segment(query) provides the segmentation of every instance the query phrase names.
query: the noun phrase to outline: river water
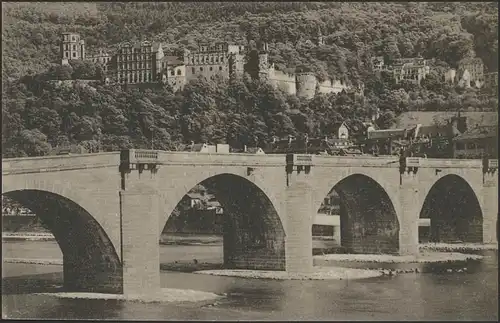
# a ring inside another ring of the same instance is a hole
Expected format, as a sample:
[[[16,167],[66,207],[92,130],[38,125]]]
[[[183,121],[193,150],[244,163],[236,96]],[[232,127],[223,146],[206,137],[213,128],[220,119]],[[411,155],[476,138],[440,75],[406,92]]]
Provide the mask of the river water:
[[[161,272],[161,287],[201,290],[220,294],[227,293],[228,297],[213,304],[187,303],[141,303],[106,300],[58,299],[54,297],[33,295],[34,291],[50,291],[51,286],[62,284],[62,265],[3,264],[3,286],[16,286],[16,292],[5,289],[2,295],[3,317],[15,318],[66,319],[106,319],[163,320],[167,319],[228,320],[399,320],[498,320],[498,257],[496,251],[484,252],[485,257],[474,271],[466,273],[436,273],[410,274],[353,281],[287,281],[263,280],[213,276],[189,273],[166,271]],[[196,259],[202,262],[222,262],[222,245],[186,245],[180,246],[162,245],[160,255],[161,263],[171,263],[175,261],[187,262]],[[11,258],[30,258],[61,259],[62,255],[56,242],[50,241],[18,241],[14,242],[3,242],[3,256]]]

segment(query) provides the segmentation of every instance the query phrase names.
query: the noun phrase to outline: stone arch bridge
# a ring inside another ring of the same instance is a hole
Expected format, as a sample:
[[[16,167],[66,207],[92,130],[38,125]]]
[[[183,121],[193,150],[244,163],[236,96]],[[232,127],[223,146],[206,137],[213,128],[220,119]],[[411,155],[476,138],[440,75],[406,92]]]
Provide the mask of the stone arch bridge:
[[[293,155],[210,154],[137,150],[127,150],[123,152],[10,159],[2,159],[2,194],[20,202],[35,212],[51,230],[63,253],[65,287],[69,290],[120,293],[146,293],[159,287],[159,236],[175,206],[191,188],[200,183],[211,188],[224,208],[224,264],[230,268],[246,268],[306,272],[312,270],[312,227],[316,213],[327,194],[334,188],[341,198],[341,219],[342,245],[351,253],[384,253],[405,255],[418,253],[418,217],[431,217],[431,234],[434,241],[448,242],[458,240],[467,242],[492,243],[497,241],[498,198],[497,160],[461,160],[379,157],[348,157]]]

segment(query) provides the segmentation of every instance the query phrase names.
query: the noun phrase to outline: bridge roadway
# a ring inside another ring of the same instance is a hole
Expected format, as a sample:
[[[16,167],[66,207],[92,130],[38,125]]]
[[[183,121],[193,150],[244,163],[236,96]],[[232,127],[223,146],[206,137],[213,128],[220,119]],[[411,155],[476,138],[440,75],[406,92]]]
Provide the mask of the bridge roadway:
[[[63,253],[65,286],[68,290],[125,293],[146,293],[159,287],[159,235],[177,204],[190,189],[200,183],[214,191],[225,210],[224,235],[224,263],[227,268],[246,268],[306,272],[312,270],[312,228],[314,217],[328,193],[334,188],[341,198],[340,221],[341,245],[353,253],[417,254],[419,218],[430,218],[430,240],[438,242],[456,241],[490,243],[497,241],[498,201],[497,160],[460,160],[409,158],[401,160],[393,157],[355,157],[291,155],[212,154],[137,150],[128,150],[120,152],[28,158],[2,159],[2,193],[30,208],[44,221],[54,235]]]

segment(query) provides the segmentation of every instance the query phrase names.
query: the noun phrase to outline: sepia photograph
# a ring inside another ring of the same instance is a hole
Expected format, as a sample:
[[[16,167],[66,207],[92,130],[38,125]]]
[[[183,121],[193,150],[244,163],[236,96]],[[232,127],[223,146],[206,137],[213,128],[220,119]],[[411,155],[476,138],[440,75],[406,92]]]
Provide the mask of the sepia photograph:
[[[69,320],[382,321],[498,321],[498,2],[252,2],[22,2],[2,2],[2,318],[12,320]]]

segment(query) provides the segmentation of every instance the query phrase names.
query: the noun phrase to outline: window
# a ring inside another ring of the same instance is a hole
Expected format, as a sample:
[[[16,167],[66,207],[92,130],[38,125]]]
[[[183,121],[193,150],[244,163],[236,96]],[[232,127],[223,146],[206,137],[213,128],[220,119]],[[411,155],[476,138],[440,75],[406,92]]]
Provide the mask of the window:
[[[76,45],[73,45],[73,50],[76,50]]]
[[[76,53],[74,51],[72,56],[75,57],[76,57]]]
[[[480,143],[478,143],[477,145],[476,143],[476,148],[479,149],[484,149],[485,148],[484,144]]]
[[[221,57],[220,61],[223,62],[224,62],[224,57]]]
[[[219,66],[219,71],[222,71],[222,66]]]
[[[195,68],[193,66],[192,71],[193,75],[195,72]]]
[[[75,36],[72,36],[72,40],[75,41],[76,40]]]
[[[218,57],[215,57],[215,62],[218,63],[219,59]]]
[[[200,67],[200,71],[203,71],[203,67]]]
[[[177,75],[182,75],[182,73],[180,69],[178,70],[177,71]]]
[[[69,56],[68,52],[65,52],[65,57],[68,58]]]
[[[175,72],[173,69],[171,72],[171,76],[175,76]]]
[[[213,69],[212,65],[209,69],[210,69],[211,72]]]

